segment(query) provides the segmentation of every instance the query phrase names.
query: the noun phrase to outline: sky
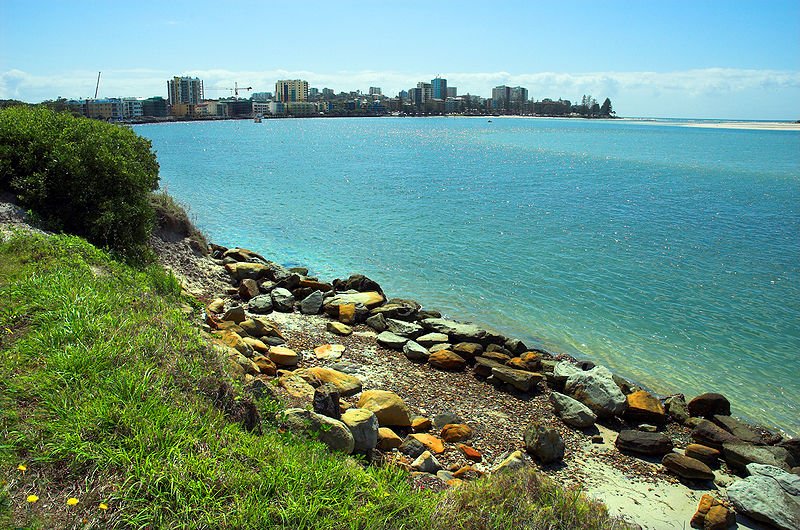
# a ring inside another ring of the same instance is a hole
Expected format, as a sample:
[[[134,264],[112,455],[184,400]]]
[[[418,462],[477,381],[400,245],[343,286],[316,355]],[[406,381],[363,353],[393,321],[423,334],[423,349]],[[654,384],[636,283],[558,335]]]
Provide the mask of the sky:
[[[98,71],[102,71],[98,97],[166,97],[166,80],[178,74],[203,78],[207,98],[227,97],[235,82],[258,91],[273,91],[276,79],[306,79],[312,87],[365,91],[376,85],[388,96],[440,75],[459,91],[489,98],[494,85],[526,86],[530,97],[578,100],[587,93],[601,102],[608,97],[618,115],[688,118],[800,120],[800,0],[573,0],[559,1],[507,0],[499,2],[465,0],[335,1],[324,3],[186,0],[121,2],[106,0],[0,0],[0,98],[36,102],[48,99],[93,97]]]

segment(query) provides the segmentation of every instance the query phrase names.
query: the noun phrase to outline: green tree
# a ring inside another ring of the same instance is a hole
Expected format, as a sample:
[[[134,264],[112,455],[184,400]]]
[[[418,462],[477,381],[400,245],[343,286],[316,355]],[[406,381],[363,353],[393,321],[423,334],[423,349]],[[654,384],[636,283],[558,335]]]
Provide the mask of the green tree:
[[[158,164],[150,142],[134,133],[131,129],[98,121],[75,117],[66,112],[54,112],[48,108],[15,106],[0,111],[0,190],[13,193],[23,207],[31,209],[48,229],[79,235],[98,245],[110,248],[135,257],[144,247],[153,227],[154,215],[149,194],[158,187]]]
[[[613,113],[612,106],[610,99],[607,97],[600,108],[600,114],[604,116],[609,116]]]

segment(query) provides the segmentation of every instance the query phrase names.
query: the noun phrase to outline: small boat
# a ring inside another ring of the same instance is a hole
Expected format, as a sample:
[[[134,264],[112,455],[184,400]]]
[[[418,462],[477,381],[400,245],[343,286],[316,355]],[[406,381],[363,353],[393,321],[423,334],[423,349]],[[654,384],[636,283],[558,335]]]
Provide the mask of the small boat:
[[[259,114],[254,117],[254,123],[261,123],[262,121],[262,116]]]

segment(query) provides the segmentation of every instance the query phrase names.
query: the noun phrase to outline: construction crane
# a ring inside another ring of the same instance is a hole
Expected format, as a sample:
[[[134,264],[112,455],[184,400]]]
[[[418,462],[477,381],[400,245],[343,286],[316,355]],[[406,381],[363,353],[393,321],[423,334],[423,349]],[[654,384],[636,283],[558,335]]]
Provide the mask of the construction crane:
[[[98,74],[94,99],[97,99],[99,87],[101,72],[98,72]]]
[[[211,88],[207,90],[217,91],[222,90],[231,91],[238,99],[239,93],[239,91],[251,91],[253,87],[241,87],[241,89],[238,85],[238,82],[235,82],[235,84],[234,88]]]

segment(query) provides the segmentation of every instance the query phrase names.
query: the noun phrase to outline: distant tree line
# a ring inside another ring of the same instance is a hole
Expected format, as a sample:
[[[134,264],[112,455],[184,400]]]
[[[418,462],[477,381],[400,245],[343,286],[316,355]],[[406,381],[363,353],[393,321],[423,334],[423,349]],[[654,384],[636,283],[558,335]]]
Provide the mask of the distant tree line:
[[[610,99],[606,98],[601,106],[591,95],[584,95],[579,104],[574,104],[569,100],[558,99],[554,100],[547,98],[533,103],[533,110],[534,114],[548,116],[564,116],[577,115],[589,118],[610,118],[615,116]]]

